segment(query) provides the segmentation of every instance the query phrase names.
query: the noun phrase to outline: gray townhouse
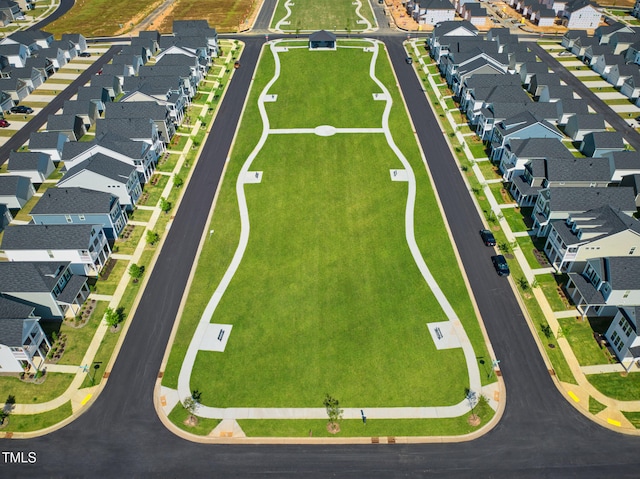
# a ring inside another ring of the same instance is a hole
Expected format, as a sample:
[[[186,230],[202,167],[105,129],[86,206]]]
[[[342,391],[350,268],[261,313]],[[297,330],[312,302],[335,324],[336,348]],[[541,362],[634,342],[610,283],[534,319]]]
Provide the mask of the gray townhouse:
[[[171,141],[175,132],[176,126],[166,106],[153,101],[146,102],[117,102],[106,104],[104,119],[151,119],[155,124],[161,137],[161,141],[166,145]]]
[[[617,312],[619,306],[640,306],[640,257],[602,257],[588,260],[583,271],[579,273],[570,273],[565,289],[582,317],[593,316],[614,316]]]
[[[629,215],[633,215],[636,211],[635,200],[632,188],[620,187],[577,187],[571,188],[555,187],[540,189],[532,215],[533,225],[532,230],[534,235],[538,237],[547,237],[550,230],[550,223],[554,220],[565,220],[572,214],[583,212],[603,206],[609,205]]]
[[[65,100],[62,112],[62,115],[67,116],[75,116],[80,118],[83,123],[85,131],[88,131],[95,123],[100,116],[97,103],[89,100]]]
[[[113,158],[102,153],[95,153],[68,170],[58,184],[58,188],[71,187],[82,188],[95,191],[99,191],[117,196],[122,207],[128,211],[133,211],[142,193],[142,187],[136,168],[130,164]]]
[[[535,159],[554,158],[574,159],[573,155],[563,143],[557,138],[509,138],[505,142],[499,164],[499,168],[503,176],[503,180],[507,182],[512,181],[513,177],[524,172],[525,166],[528,162]]]
[[[594,132],[585,134],[580,145],[579,149],[585,156],[594,157],[605,156],[609,153],[625,150],[624,140],[621,134],[615,131],[605,131],[603,132]]]
[[[25,176],[1,174],[0,177],[0,203],[5,205],[10,209],[20,210],[36,192],[29,178]]]
[[[68,136],[60,132],[52,131],[44,131],[31,133],[28,146],[30,151],[35,152],[40,152],[48,154],[56,165],[60,161],[61,161],[64,145],[69,142]]]
[[[55,166],[49,155],[41,152],[11,151],[9,157],[7,164],[7,171],[12,174],[29,178],[31,184],[41,184],[54,172]]]
[[[79,116],[75,114],[66,114],[62,114],[50,115],[49,114],[45,131],[61,133],[68,137],[69,141],[74,142],[79,141],[84,136],[87,131],[84,120]]]
[[[33,314],[43,319],[59,320],[76,315],[87,298],[90,292],[86,276],[76,275],[71,272],[70,262],[42,262],[34,261],[18,262],[6,261],[0,263],[0,292],[3,297],[34,307]]]
[[[126,77],[123,86],[125,93],[121,100],[122,102],[133,101],[157,101],[167,107],[176,124],[181,124],[186,107],[190,104],[191,99],[182,87],[182,83],[179,78],[173,77],[162,76],[143,79],[138,77]]]
[[[74,187],[57,187],[48,189],[40,198],[29,213],[36,225],[65,225],[69,224],[96,225],[101,225],[108,239],[115,241],[126,226],[128,219],[127,214],[121,206],[117,196],[109,193]]]
[[[633,257],[640,257],[640,221],[608,205],[583,212],[571,214],[566,220],[555,220],[551,222],[550,232],[544,247],[544,251],[551,265],[559,272],[582,272],[587,261],[595,258],[616,256]]]
[[[95,86],[84,86],[79,88],[76,97],[76,101],[90,101],[95,103],[98,116],[102,115],[106,107],[106,103],[111,102],[111,98],[107,89],[103,87]]]
[[[86,276],[97,276],[105,265],[111,253],[111,249],[106,235],[101,225],[82,224],[42,225],[29,224],[12,226],[5,229],[0,248],[4,250],[9,261],[20,262],[31,261],[70,262],[70,269],[72,273]]]
[[[612,347],[617,358],[628,373],[634,364],[640,366],[640,306],[620,306],[609,328],[604,336]],[[640,1],[636,3],[640,6]]]
[[[38,371],[44,363],[47,353],[51,349],[51,345],[39,323],[40,318],[34,315],[35,307],[21,303],[11,298],[0,295],[0,370],[4,373],[22,373],[27,366]]]
[[[102,136],[110,133],[134,141],[143,142],[149,145],[154,151],[157,158],[165,149],[165,143],[159,132],[157,125],[151,118],[103,118],[96,121],[96,136]]]
[[[587,134],[597,132],[602,132],[606,131],[605,121],[601,115],[593,114],[575,114],[567,122],[564,129],[565,134],[574,141],[582,141]]]
[[[142,141],[136,141],[118,135],[114,133],[97,133],[95,139],[90,142],[72,142],[66,143],[62,153],[62,157],[66,171],[69,171],[80,163],[97,154],[101,153],[105,155],[134,167],[137,170],[141,184],[148,182],[154,172],[158,157],[156,152],[149,143]]]

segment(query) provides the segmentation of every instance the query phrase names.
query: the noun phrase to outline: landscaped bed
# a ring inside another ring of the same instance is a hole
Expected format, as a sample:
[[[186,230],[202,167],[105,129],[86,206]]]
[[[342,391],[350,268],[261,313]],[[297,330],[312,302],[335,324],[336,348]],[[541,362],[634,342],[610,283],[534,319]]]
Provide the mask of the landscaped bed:
[[[344,407],[453,405],[464,399],[468,376],[461,349],[436,351],[425,323],[447,320],[409,253],[404,229],[407,183],[391,181],[390,169],[403,167],[381,134],[361,133],[322,137],[312,134],[270,135],[250,169],[264,172],[260,185],[245,185],[251,229],[247,250],[211,321],[233,325],[225,353],[199,351],[190,386],[201,391],[203,404],[219,407],[321,407],[324,394],[330,391]],[[367,74],[370,55],[354,49],[323,53],[294,50],[282,56],[282,75],[270,90],[279,93],[277,102],[267,104],[271,128],[312,128],[318,125],[380,128],[383,103],[372,101],[372,94],[380,91]],[[262,128],[256,105],[257,96],[273,74],[274,64],[271,54],[263,56],[210,228],[216,232],[205,244],[163,380],[165,386],[176,388],[178,371],[198,319],[226,269],[238,243],[239,225],[235,181],[241,166],[257,142]],[[416,238],[426,262],[459,316],[479,358],[490,358],[463,282],[423,164],[385,56],[378,57],[377,74],[390,89],[395,102],[390,121],[395,140],[412,165],[417,184]],[[450,419],[447,434],[463,433],[457,424],[465,419]],[[307,77],[332,90],[308,88]],[[284,423],[274,434],[287,434]],[[337,85],[335,78],[350,79]],[[338,101],[343,95],[350,98],[349,102]]]

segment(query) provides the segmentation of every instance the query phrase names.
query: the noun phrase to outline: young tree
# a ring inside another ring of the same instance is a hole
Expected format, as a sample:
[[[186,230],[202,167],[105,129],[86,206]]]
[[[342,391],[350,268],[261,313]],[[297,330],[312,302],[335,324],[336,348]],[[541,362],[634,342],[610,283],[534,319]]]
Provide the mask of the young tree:
[[[160,207],[162,212],[167,213],[171,210],[172,206],[171,202],[164,198],[161,198],[160,201]]]
[[[183,186],[184,182],[183,178],[179,175],[177,174],[175,174],[173,178],[173,181],[174,187],[179,188],[180,188]]]
[[[153,245],[159,241],[159,234],[156,232],[152,230],[148,230],[146,234],[146,240],[149,245]]]
[[[130,275],[133,279],[134,283],[137,283],[138,281],[142,276],[144,272],[144,266],[139,266],[136,264],[132,264],[129,268],[129,273]]]
[[[114,328],[118,326],[118,324],[124,320],[124,307],[119,307],[115,310],[110,307],[106,309],[104,317],[105,321],[110,327]]]
[[[339,406],[339,401],[331,396],[327,393],[323,402],[328,416],[330,424],[337,425],[338,421],[342,419],[343,410]]]

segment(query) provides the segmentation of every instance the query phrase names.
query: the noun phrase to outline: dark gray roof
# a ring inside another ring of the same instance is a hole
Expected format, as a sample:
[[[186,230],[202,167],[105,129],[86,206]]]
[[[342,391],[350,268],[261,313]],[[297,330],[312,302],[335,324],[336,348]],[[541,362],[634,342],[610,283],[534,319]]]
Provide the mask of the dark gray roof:
[[[186,78],[191,77],[192,73],[191,67],[187,65],[164,65],[158,66],[155,65],[151,66],[141,66],[137,75],[141,78],[149,78],[161,76],[167,76],[184,77]]]
[[[156,63],[155,65],[160,67],[165,66],[186,66],[190,67],[198,65],[198,62],[196,57],[180,54],[166,54],[161,57]]]
[[[139,77],[124,77],[123,91],[127,92],[134,91],[139,91],[151,95],[165,95],[170,91],[177,91],[181,89],[181,82],[179,78],[175,76]]]
[[[59,140],[61,133],[52,131],[50,132],[37,132],[31,133],[29,143],[29,149],[53,149],[57,148]]]
[[[86,86],[78,89],[77,100],[102,100],[109,97],[107,90],[103,87],[99,86]]]
[[[507,86],[507,85],[520,87],[521,83],[519,76],[517,75],[506,73],[508,74],[479,74],[471,75],[464,80],[464,83],[468,89],[483,88],[481,87],[490,88],[494,88],[500,86]]]
[[[623,211],[635,211],[636,209],[633,188],[621,187],[553,187],[549,188],[550,200],[549,202],[551,211],[559,211],[574,212],[585,211],[607,205],[614,207]]]
[[[610,167],[608,158],[572,158],[552,159],[550,158],[546,160],[547,179],[550,181],[567,182],[578,181],[584,182],[591,181],[607,181],[611,179]]]
[[[441,22],[435,25],[433,32],[434,37],[444,36],[460,27],[462,27],[472,32],[477,33],[477,28],[473,24],[468,21],[464,20],[465,21],[447,21]]]
[[[505,136],[521,130],[535,124],[539,123],[547,127],[551,131],[557,132],[559,136],[563,136],[556,127],[545,120],[539,119],[532,113],[528,110],[526,110],[502,121],[495,127]]]
[[[609,257],[602,260],[608,265],[607,271],[608,271],[607,279],[614,290],[640,290],[640,257]]]
[[[23,171],[36,170],[42,172],[47,172],[47,167],[50,161],[50,155],[42,152],[11,151],[7,165],[8,171]]]
[[[613,160],[614,165],[616,170],[640,170],[640,153],[636,151],[617,151],[609,153],[609,155]]]
[[[558,101],[558,103],[561,103],[563,112],[565,114],[573,113],[576,114],[588,114],[588,103],[581,99],[574,99],[563,98]]]
[[[10,175],[2,174],[0,177],[0,195],[7,196],[18,195],[22,190],[26,189],[31,182],[29,178],[17,175]]]
[[[154,122],[149,118],[119,118],[109,119],[105,118],[96,120],[96,136],[106,133],[115,133],[115,134],[125,138],[134,138],[139,139],[152,137],[153,128]]]
[[[45,31],[39,30],[24,30],[22,31],[17,31],[8,36],[9,38],[20,43],[24,44],[28,46],[37,41],[50,38],[53,40],[53,35]]]
[[[210,27],[207,20],[202,20],[196,19],[194,20],[174,20],[172,24],[172,31],[175,33],[183,33],[196,32],[208,35],[217,35],[216,29]]]
[[[0,296],[0,320],[13,319],[25,319],[30,316],[35,308],[33,306],[27,305],[3,296]],[[4,338],[2,333],[0,333],[0,343],[3,343]]]
[[[63,185],[66,179],[73,177],[78,173],[84,170],[91,171],[98,175],[123,183],[127,182],[132,172],[135,171],[135,167],[124,162],[112,158],[99,152],[69,170],[60,181],[58,185]]]
[[[164,106],[152,101],[143,102],[139,102],[118,102],[106,104],[104,118],[109,119],[147,118],[157,121],[163,121],[167,118],[168,112],[167,108]]]
[[[6,228],[2,239],[1,248],[7,250],[85,250],[89,248],[90,242],[91,232],[94,226],[89,224],[87,225],[72,224],[58,225],[33,225],[17,225]]]
[[[79,292],[83,289],[87,282],[87,277],[82,275],[72,275],[67,283],[56,299],[59,302],[69,304],[73,303],[78,296]]]
[[[63,110],[63,114],[71,116],[82,115],[86,115],[90,113],[91,105],[90,100],[65,100]]]
[[[48,131],[74,131],[78,121],[83,122],[77,115],[73,114],[58,114],[56,115],[49,115],[46,127]]]
[[[532,102],[530,98],[518,83],[513,85],[502,85],[474,88],[473,95],[476,100],[482,100],[488,103],[509,103],[513,104],[518,103],[526,103],[531,104]]]
[[[336,41],[336,35],[332,33],[325,30],[319,30],[321,31],[314,32],[309,35],[309,40],[312,41],[318,41],[322,42],[327,41]]]
[[[542,62],[525,62],[522,68],[526,69],[527,74],[531,74],[546,73],[548,72],[548,67],[546,63]]]
[[[570,159],[575,158],[564,144],[559,139],[553,138],[532,138],[528,139],[509,139],[509,149],[519,158],[565,158]]]
[[[68,262],[6,262],[0,262],[0,292],[5,293],[34,292],[51,292],[61,276],[65,271],[70,263]]]
[[[589,142],[595,145],[596,148],[623,148],[624,144],[622,135],[618,132],[614,131],[606,131],[602,132],[594,132],[588,133],[584,135],[584,139],[585,143]]]
[[[588,129],[592,130],[597,129],[605,130],[605,125],[604,120],[602,116],[597,114],[577,114],[570,120],[573,124],[575,121],[579,130]]]
[[[594,287],[591,283],[581,275],[576,273],[569,273],[570,278],[582,296],[588,304],[593,305],[600,305],[605,304],[605,300],[601,292]]]
[[[549,93],[550,98],[557,99],[564,99],[562,98],[570,99],[574,99],[573,92],[574,91],[571,87],[563,85],[546,85],[546,88]]]
[[[31,211],[30,215],[53,215],[76,214],[109,214],[117,198],[109,193],[100,192],[82,188],[73,187],[71,188],[49,188],[42,196]]]

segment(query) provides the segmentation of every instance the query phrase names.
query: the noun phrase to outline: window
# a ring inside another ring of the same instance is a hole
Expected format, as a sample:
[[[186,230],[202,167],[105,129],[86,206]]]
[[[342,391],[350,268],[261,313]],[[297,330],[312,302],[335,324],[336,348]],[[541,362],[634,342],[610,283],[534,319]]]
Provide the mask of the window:
[[[85,215],[80,214],[79,216],[78,214],[78,219],[81,221],[85,221]]]
[[[72,223],[73,221],[71,216],[69,215],[65,215],[65,219],[67,223]]]
[[[636,247],[632,247],[629,251],[629,255],[633,255],[635,251]]]
[[[54,258],[54,255],[52,251],[51,250],[47,250],[47,253],[50,258]]]

